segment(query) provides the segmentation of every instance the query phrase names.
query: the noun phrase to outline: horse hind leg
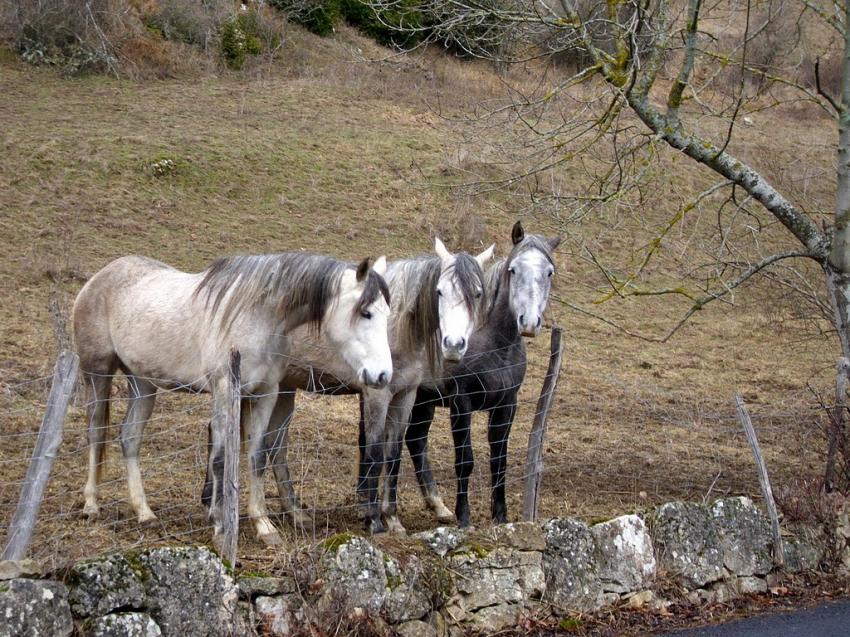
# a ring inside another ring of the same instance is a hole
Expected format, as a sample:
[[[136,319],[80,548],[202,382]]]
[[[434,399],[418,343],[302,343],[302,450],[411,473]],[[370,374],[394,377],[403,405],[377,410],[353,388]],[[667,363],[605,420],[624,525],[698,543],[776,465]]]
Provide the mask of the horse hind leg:
[[[430,464],[428,449],[428,435],[434,416],[436,404],[428,399],[416,403],[411,413],[410,423],[405,434],[405,442],[413,462],[417,480],[427,507],[434,513],[439,523],[444,524],[453,524],[456,520],[455,516],[446,506],[439,492]]]
[[[91,372],[86,374],[86,383],[88,396],[87,411],[89,454],[88,475],[84,490],[84,502],[83,514],[90,519],[96,518],[99,514],[99,506],[97,502],[98,488],[102,475],[102,468],[104,463],[106,444],[106,434],[108,429],[110,417],[110,395],[112,379],[115,368],[100,374]]]
[[[508,441],[516,410],[515,402],[502,406],[490,411],[488,429],[488,440],[490,448],[491,490],[491,518],[495,523],[507,523],[507,507],[505,493],[508,445]],[[515,395],[511,400],[516,401]]]
[[[288,467],[288,446],[289,428],[293,416],[295,391],[282,390],[279,394],[262,444],[268,453],[277,484],[279,495],[285,512],[289,513],[296,528],[312,529],[313,524],[312,517],[303,510],[300,500],[294,489]]]
[[[415,399],[416,391],[412,390],[395,395],[388,410],[386,421],[386,440],[385,455],[386,471],[385,475],[382,510],[385,519],[388,533],[396,535],[405,535],[406,531],[398,516],[398,503],[397,494],[398,480],[401,462],[402,447]]]
[[[121,427],[121,444],[127,472],[128,486],[131,505],[137,515],[139,524],[147,523],[157,518],[147,503],[139,465],[139,450],[145,425],[150,417],[156,400],[156,386],[146,380],[133,376],[128,376],[128,389],[129,397],[127,413]]]
[[[268,516],[265,499],[264,484],[264,475],[268,457],[268,451],[263,444],[277,397],[277,393],[270,393],[249,401],[243,401],[242,418],[246,424],[245,429],[248,433],[249,491],[248,514],[254,523],[258,539],[266,545],[273,546],[282,544],[282,538]]]

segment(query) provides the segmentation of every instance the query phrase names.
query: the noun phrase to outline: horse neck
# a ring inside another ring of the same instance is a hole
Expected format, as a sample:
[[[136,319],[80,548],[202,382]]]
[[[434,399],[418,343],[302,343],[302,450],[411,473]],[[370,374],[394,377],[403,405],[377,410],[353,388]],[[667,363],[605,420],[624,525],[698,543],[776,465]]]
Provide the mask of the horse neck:
[[[521,339],[516,317],[510,305],[510,277],[506,274],[506,264],[500,275],[500,283],[495,290],[495,296],[487,316],[486,325],[492,331],[494,338],[500,341],[513,343]]]
[[[434,307],[436,300],[435,286],[440,267],[439,257],[429,255],[389,262],[386,278],[390,291],[392,301],[391,344],[392,351],[416,352],[420,357],[424,349],[424,354],[430,368],[434,370],[438,360],[439,338],[438,340],[439,320]]]

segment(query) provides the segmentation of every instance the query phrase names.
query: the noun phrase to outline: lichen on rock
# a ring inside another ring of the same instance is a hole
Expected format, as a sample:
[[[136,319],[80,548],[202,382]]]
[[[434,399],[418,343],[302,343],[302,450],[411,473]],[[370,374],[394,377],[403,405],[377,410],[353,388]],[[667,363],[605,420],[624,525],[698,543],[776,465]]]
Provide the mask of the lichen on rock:
[[[73,614],[77,617],[102,616],[116,609],[142,609],[145,603],[145,591],[140,577],[123,554],[114,554],[79,562],[73,565],[69,579],[70,594],[69,598]]]
[[[672,502],[661,505],[654,516],[652,527],[659,565],[669,573],[679,577],[682,584],[690,588],[698,588],[723,578],[723,553],[718,525],[705,506],[686,502]]]
[[[543,554],[543,563],[546,587],[545,600],[564,611],[588,611],[597,609],[601,602],[602,584],[598,574],[597,547],[593,535],[585,523],[569,518],[551,519],[542,526],[546,539],[546,548]]]

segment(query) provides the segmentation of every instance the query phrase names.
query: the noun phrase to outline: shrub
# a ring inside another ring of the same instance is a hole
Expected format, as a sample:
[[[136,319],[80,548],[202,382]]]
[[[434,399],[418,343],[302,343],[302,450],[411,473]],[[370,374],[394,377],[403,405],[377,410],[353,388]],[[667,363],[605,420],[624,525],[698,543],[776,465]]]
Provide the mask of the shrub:
[[[313,33],[323,37],[331,34],[340,18],[340,0],[269,0],[269,4],[283,12],[290,19],[300,24]]]
[[[266,49],[276,48],[280,43],[280,37],[264,23],[260,15],[255,12],[246,12],[224,22],[220,28],[220,38],[222,55],[229,66],[234,69],[241,69],[248,55],[259,55]]]
[[[517,0],[483,0],[475,5],[476,11],[468,11],[453,4],[442,2],[438,0],[422,6],[422,21],[428,28],[429,38],[440,42],[446,49],[461,57],[477,57],[498,58],[509,48],[514,30],[520,28],[498,14],[504,11],[510,11]]]
[[[24,0],[18,4],[18,10],[7,14],[3,28],[12,41],[12,45],[25,61],[35,64],[44,64],[58,67],[64,74],[73,75],[116,68],[117,63],[110,36],[115,31],[113,23],[123,5],[121,0],[92,0],[88,3],[82,3],[75,0]]]
[[[219,26],[232,12],[232,4],[223,2],[194,2],[190,0],[161,0],[154,12],[143,15],[142,20],[149,31],[170,41],[180,42],[207,50],[215,35]]]
[[[419,9],[419,3],[414,0],[400,0],[397,6],[391,9],[376,10],[362,0],[340,0],[340,6],[341,14],[348,23],[356,27],[363,33],[383,45],[404,48],[408,48],[418,43],[421,37],[422,15]]]

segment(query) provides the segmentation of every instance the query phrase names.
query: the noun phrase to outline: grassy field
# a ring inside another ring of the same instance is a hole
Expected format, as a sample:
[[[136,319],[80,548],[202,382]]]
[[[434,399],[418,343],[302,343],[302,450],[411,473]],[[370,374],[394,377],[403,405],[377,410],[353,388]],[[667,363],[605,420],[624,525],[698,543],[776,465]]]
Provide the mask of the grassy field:
[[[604,280],[580,247],[590,246],[603,257],[638,249],[631,227],[662,223],[710,180],[684,159],[662,157],[656,186],[636,213],[618,225],[610,219],[582,219],[566,226],[499,191],[475,195],[443,187],[449,176],[506,172],[492,151],[497,129],[470,125],[452,117],[476,102],[501,98],[500,80],[488,66],[429,55],[368,63],[371,45],[347,28],[330,41],[294,32],[279,62],[245,73],[137,83],[100,77],[66,80],[0,55],[0,248],[0,485],[0,529],[10,517],[39,422],[57,346],[47,303],[54,297],[67,311],[80,284],[114,257],[131,253],[146,254],[187,270],[200,270],[217,255],[305,248],[350,259],[387,254],[390,258],[428,252],[437,234],[453,249],[479,249],[494,240],[505,255],[512,223],[521,215],[528,231],[568,234],[558,254],[556,298],[587,307],[644,334],[663,335],[684,308],[665,299],[625,299],[592,306],[605,291]],[[549,320],[566,328],[566,354],[547,439],[542,516],[572,515],[591,521],[681,498],[695,500],[739,492],[759,497],[755,468],[731,402],[732,392],[741,391],[751,408],[773,480],[780,492],[821,472],[823,417],[810,387],[827,395],[837,349],[828,336],[799,331],[795,302],[777,285],[739,292],[733,304],[708,306],[667,344],[639,340],[553,300]],[[102,520],[91,524],[80,517],[86,457],[82,398],[73,407],[34,543],[36,557],[58,561],[116,547],[171,540],[209,541],[200,497],[208,404],[204,397],[163,396],[145,435],[142,464],[150,501],[162,524],[139,529],[129,511],[118,443],[110,444]],[[360,527],[353,506],[357,405],[351,398],[301,398],[290,455],[305,504],[316,510],[316,535]],[[772,180],[800,189],[828,210],[834,145],[829,121],[785,110],[765,114],[736,141],[735,152],[759,164]],[[508,491],[511,518],[519,518],[526,441],[548,353],[548,332],[529,344],[531,364],[511,442]],[[477,461],[472,496],[474,523],[485,526],[489,517],[486,433],[479,417],[474,434]],[[432,455],[448,505],[453,504],[453,458],[446,416],[442,414],[432,432]],[[405,460],[401,491],[401,519],[411,531],[432,527]],[[712,231],[713,213],[709,204],[678,232],[698,237]],[[582,167],[569,163],[555,177],[560,185],[579,183]],[[245,530],[241,544],[245,557],[267,555]],[[161,159],[173,160],[175,170],[157,177],[150,166]],[[781,231],[765,235],[781,243]]]

